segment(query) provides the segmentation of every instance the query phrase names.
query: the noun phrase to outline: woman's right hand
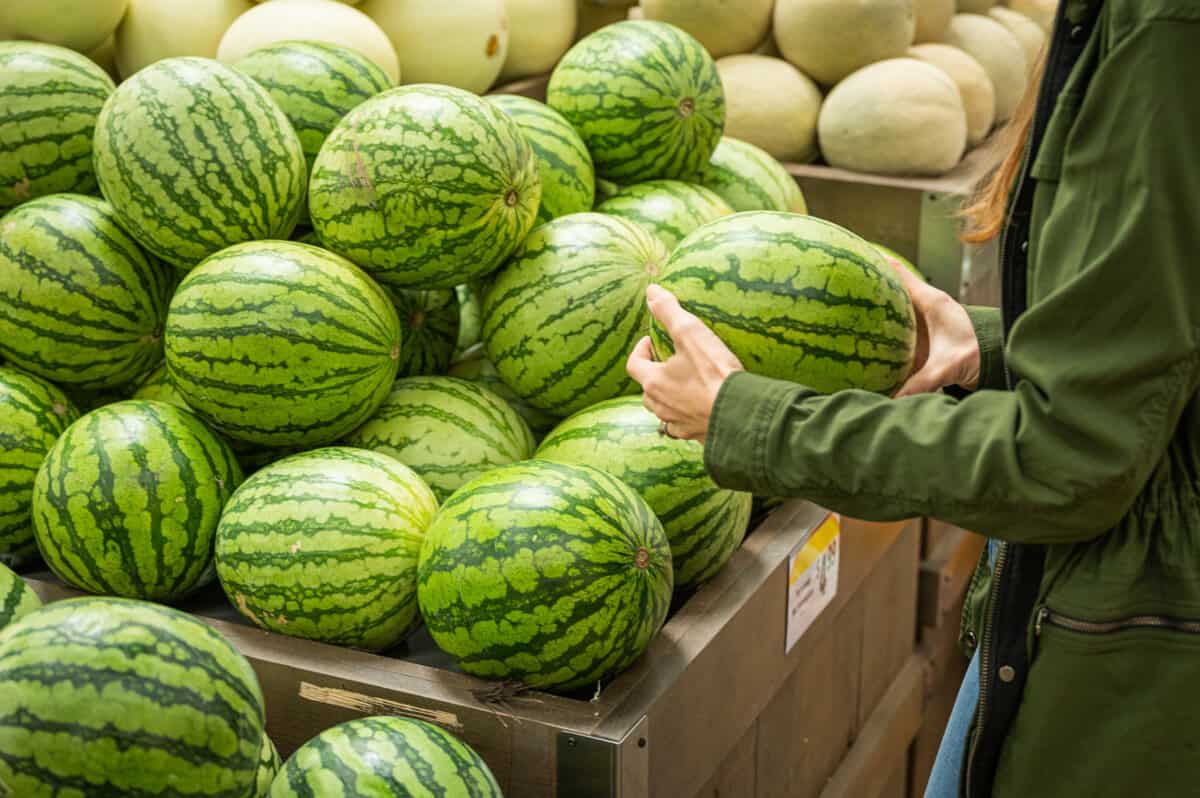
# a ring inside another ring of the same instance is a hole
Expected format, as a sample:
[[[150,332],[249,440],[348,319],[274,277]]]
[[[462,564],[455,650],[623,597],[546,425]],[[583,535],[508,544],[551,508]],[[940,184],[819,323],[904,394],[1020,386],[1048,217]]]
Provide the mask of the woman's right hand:
[[[937,391],[945,387],[956,385],[968,390],[977,388],[981,366],[981,355],[974,327],[964,307],[948,294],[922,281],[896,260],[889,259],[912,300],[917,318],[918,339],[913,369],[908,379],[894,395],[895,398]]]

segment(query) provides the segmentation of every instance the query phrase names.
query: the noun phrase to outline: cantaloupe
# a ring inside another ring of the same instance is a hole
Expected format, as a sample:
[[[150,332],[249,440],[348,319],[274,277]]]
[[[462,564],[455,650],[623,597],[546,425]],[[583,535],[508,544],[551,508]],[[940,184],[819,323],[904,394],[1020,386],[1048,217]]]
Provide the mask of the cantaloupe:
[[[640,6],[646,19],[662,21],[676,25],[691,34],[705,46],[714,58],[750,52],[765,39],[770,29],[774,0],[641,0]]]
[[[507,55],[500,76],[502,82],[549,72],[573,42],[577,23],[576,0],[507,0],[509,38]]]
[[[442,83],[478,93],[484,93],[496,80],[505,62],[509,39],[507,15],[504,0],[366,0],[360,8],[375,20],[391,39],[399,58],[404,83]]]
[[[120,77],[127,78],[145,66],[166,58],[183,56],[216,57],[218,46],[226,30],[240,15],[254,7],[250,0],[130,0],[128,11],[117,29],[115,37],[116,63]]]
[[[967,141],[966,113],[958,90],[953,81],[937,67],[912,58],[897,58],[872,64],[854,73],[838,84],[825,99],[819,119],[819,138],[822,153],[831,165],[850,170],[891,175],[939,175],[951,169],[961,160]]]
[[[129,0],[0,0],[0,31],[5,31],[5,38],[27,39],[62,46],[84,53],[97,49],[115,30],[126,11]]]
[[[1028,83],[1028,72],[1024,50],[1019,42],[1003,25],[986,15],[970,14],[958,14],[952,20],[945,38],[945,43],[955,46],[972,56],[984,67],[992,81],[996,98],[996,122],[1003,122],[1009,118],[1021,100]]]
[[[969,13],[984,14],[992,7],[996,4],[997,0],[957,0],[957,8],[960,13]]]
[[[1057,12],[1058,0],[1008,0],[1008,7],[1029,17],[1037,23],[1048,36],[1051,32]]]
[[[1031,71],[1035,69],[1041,58],[1042,52],[1046,44],[1046,35],[1038,24],[1028,17],[1009,8],[997,6],[988,11],[988,15],[1009,30],[1022,46],[1026,59],[1027,66]]]
[[[576,40],[580,39],[600,28],[627,18],[630,4],[623,2],[603,2],[603,0],[576,0],[577,12],[577,21]]]
[[[917,43],[940,41],[944,35],[951,19],[956,11],[955,0],[914,0],[914,10],[916,17],[916,31],[914,39]]]
[[[912,43],[915,32],[915,17],[912,0],[777,0],[774,16],[774,36],[785,58],[821,84],[831,86],[859,68],[877,61],[903,55]]]
[[[991,79],[980,63],[963,51],[953,46],[939,43],[926,43],[913,46],[909,51],[909,56],[930,64],[942,70],[955,82],[963,102],[967,120],[967,146],[973,146],[981,142],[989,133],[995,122],[995,93]]]
[[[395,50],[384,31],[367,16],[355,8],[328,0],[272,0],[254,7],[236,19],[219,42],[217,59],[228,64],[236,63],[255,50],[272,43],[290,40],[312,40],[341,45],[357,50],[380,66],[394,83],[399,81],[401,72]]]
[[[822,96],[821,91],[814,82],[787,61],[762,55],[744,54],[725,57],[717,61],[726,97],[726,116],[725,135],[751,143],[765,150],[780,161],[809,162],[817,156],[816,131]]]

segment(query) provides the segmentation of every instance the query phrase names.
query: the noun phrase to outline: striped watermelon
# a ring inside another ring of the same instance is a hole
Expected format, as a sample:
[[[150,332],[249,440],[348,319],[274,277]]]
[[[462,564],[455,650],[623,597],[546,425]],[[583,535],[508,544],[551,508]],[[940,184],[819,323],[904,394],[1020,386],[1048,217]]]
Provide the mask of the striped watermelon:
[[[290,121],[299,138],[309,170],[326,138],[345,114],[369,98],[392,87],[391,80],[381,67],[361,53],[339,45],[313,41],[285,41],[268,45],[252,52],[233,66],[263,86]],[[306,208],[300,218],[307,219]]]
[[[752,495],[718,488],[705,472],[703,448],[699,443],[668,438],[659,433],[659,420],[642,406],[641,396],[613,399],[579,412],[554,429],[539,446],[535,458],[592,466],[608,472],[635,489],[656,513],[670,542],[676,589],[689,589],[715,575],[739,546],[745,534],[751,507]]]
[[[264,629],[288,635],[375,651],[387,649],[402,641],[417,621],[416,566],[424,534],[438,508],[431,489],[410,469],[382,454],[345,447],[331,447],[289,457],[267,466],[246,480],[231,499],[220,521],[215,548],[217,573],[227,596],[241,614]]]
[[[132,381],[153,367],[162,358],[162,328],[176,276],[148,260],[133,239],[123,231],[111,206],[98,198],[61,194],[38,198],[8,212],[0,229],[0,352],[13,364],[51,380],[93,388],[110,388]]]
[[[0,630],[11,624],[20,620],[41,606],[41,602],[20,576],[4,565],[0,563]]]
[[[771,211],[807,213],[807,205],[797,182],[773,156],[754,145],[725,136],[714,152],[709,163],[690,179],[703,185],[722,197],[736,211]]]
[[[119,86],[100,113],[95,136],[95,169],[103,194],[112,204],[122,225],[153,255],[176,266],[189,268],[219,250],[242,241],[287,237],[295,226],[303,200],[306,172],[301,144],[286,117],[262,87],[243,74],[212,60],[188,57],[165,59],[142,69]]]
[[[270,737],[264,732],[260,752],[255,787],[249,798],[265,798],[269,795],[272,783],[282,767],[282,763],[277,750]]]
[[[461,284],[455,288],[459,307],[459,317],[458,336],[451,362],[459,361],[466,351],[480,342],[482,322],[482,296],[484,292],[483,280],[471,283]]]
[[[350,112],[327,139],[315,163],[310,183],[309,204],[313,224],[324,245],[367,269],[382,282],[398,287],[449,288],[491,272],[512,252],[533,226],[541,195],[536,158],[517,125],[503,113],[471,93],[446,86],[416,85],[386,91]]]
[[[183,397],[170,381],[165,362],[150,373],[138,386],[131,398],[135,399],[152,400],[164,402],[186,410],[190,409]]]
[[[602,28],[581,40],[567,52],[552,74],[547,91],[548,103],[577,129],[591,152],[598,175],[616,181],[638,182],[656,178],[682,178],[699,170],[708,160],[722,135],[725,118],[725,101],[721,80],[713,59],[699,42],[676,26],[654,21],[624,21]]]
[[[911,301],[892,268],[872,245],[836,225],[813,217],[777,212],[736,213],[698,229],[676,248],[658,281],[718,334],[749,371],[799,383],[825,393],[853,387],[888,394],[904,382],[912,365],[916,340],[916,321]],[[656,323],[652,327],[656,355],[661,361],[671,354],[670,340]]]
[[[536,229],[495,279],[485,299],[483,336],[488,355],[504,382],[528,404],[563,417],[600,401],[635,392],[636,385],[625,372],[625,360],[638,339],[647,333],[648,316],[644,299],[645,288],[666,262],[667,253],[661,242],[636,224],[613,216],[586,212],[562,217]]]
[[[402,330],[402,341],[398,362],[398,375],[403,376],[443,374],[449,366],[459,337],[460,313],[458,297],[454,288],[423,290],[392,289],[388,292],[396,309]]]
[[[163,606],[122,599],[90,597],[57,602],[35,612],[0,635],[0,782],[13,798],[246,798],[254,787],[263,732],[263,699],[252,666],[218,633],[192,616]]]
[[[39,470],[33,490],[33,520],[38,547],[49,568],[66,583],[89,592],[168,602],[181,598],[209,579],[214,537],[222,509],[243,476],[230,448],[193,414],[162,402],[132,400],[109,405],[85,415],[58,438]]]
[[[99,67],[83,55],[61,47],[30,42],[0,41],[0,154],[0,216],[9,208],[36,197],[61,192],[92,193],[97,187],[92,162],[92,140],[98,114],[115,87],[111,78]]]
[[[637,223],[660,239],[669,251],[697,227],[735,212],[720,196],[702,186],[671,180],[655,180],[628,186],[596,207],[596,211],[624,218]]]
[[[597,178],[596,183],[596,203],[597,205],[617,194],[620,190],[621,186],[611,181]]]
[[[77,410],[62,392],[46,381],[4,366],[0,371],[0,564],[15,565],[27,560],[36,553],[31,516],[32,490],[39,467],[56,440],[78,416]]]
[[[320,248],[294,242],[266,241],[235,245],[209,258],[185,277],[171,302],[166,329],[166,358],[171,381],[190,407],[229,437],[268,447],[315,446],[334,441],[367,419],[386,396],[397,370],[402,338],[395,309],[384,291],[351,263]]]
[[[347,444],[383,453],[410,467],[430,485],[440,502],[468,481],[496,467],[528,458],[536,447],[531,432],[517,413],[499,397],[477,384],[449,377],[428,376],[399,379],[378,412],[347,438]]]
[[[420,561],[418,596],[425,623],[436,643],[468,673],[487,678],[519,681],[533,688],[564,692],[598,683],[630,666],[643,652],[666,618],[673,585],[670,550],[666,535],[650,507],[629,486],[609,474],[590,467],[535,460],[499,468],[465,485],[446,502],[427,534]]]
[[[443,798],[504,798],[493,775],[481,757],[465,743],[432,724],[409,718],[382,716],[356,719],[328,729],[299,748],[285,764],[270,793],[270,798],[317,798],[325,796],[425,796]]]
[[[545,104],[524,96],[500,94],[485,98],[514,120],[528,141],[538,161],[538,169],[542,187],[542,196],[537,221],[543,223],[564,215],[592,210],[595,194],[595,176],[591,155],[579,134],[563,116]]]
[[[560,418],[533,407],[516,395],[500,378],[493,364],[488,360],[482,344],[477,344],[466,351],[460,359],[452,365],[447,375],[477,383],[501,398],[521,416],[536,437],[543,434],[557,424]]]

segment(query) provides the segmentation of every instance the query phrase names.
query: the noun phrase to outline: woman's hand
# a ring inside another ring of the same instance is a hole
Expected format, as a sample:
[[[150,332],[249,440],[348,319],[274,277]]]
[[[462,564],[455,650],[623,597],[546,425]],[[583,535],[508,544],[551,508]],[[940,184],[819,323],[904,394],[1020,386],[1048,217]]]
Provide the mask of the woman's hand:
[[[920,280],[895,259],[889,259],[911,297],[916,312],[918,336],[914,366],[909,378],[893,396],[897,398],[917,394],[934,392],[948,386],[957,385],[971,391],[977,387],[981,368],[981,355],[973,325],[963,306],[946,293]]]
[[[651,313],[668,332],[674,344],[675,353],[663,363],[655,362],[649,337],[641,339],[628,359],[626,371],[643,386],[643,404],[663,422],[663,432],[670,437],[704,442],[713,406],[720,387],[731,373],[743,370],[742,365],[718,337],[699,319],[682,308],[677,299],[663,288],[652,284],[647,291],[648,306]]]

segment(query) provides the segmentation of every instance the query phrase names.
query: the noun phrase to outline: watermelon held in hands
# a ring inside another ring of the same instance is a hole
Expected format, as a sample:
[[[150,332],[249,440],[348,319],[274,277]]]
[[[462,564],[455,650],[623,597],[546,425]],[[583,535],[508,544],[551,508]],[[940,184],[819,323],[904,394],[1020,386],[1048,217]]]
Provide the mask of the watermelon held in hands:
[[[657,515],[670,542],[676,589],[689,589],[707,580],[717,573],[739,547],[745,535],[752,502],[752,495],[719,488],[706,473],[702,446],[695,442],[668,438],[659,433],[659,420],[643,407],[641,396],[630,396],[604,402],[573,415],[550,432],[536,451],[535,458],[596,467],[618,478],[637,491]]]
[[[264,88],[245,75],[208,58],[169,58],[145,67],[120,85],[107,102],[98,120],[94,145],[96,174],[105,198],[111,203],[122,226],[152,255],[186,269],[225,247],[245,241],[288,237],[297,222],[304,194],[306,170],[302,146],[289,121]]]
[[[214,537],[222,509],[243,476],[228,445],[191,413],[161,402],[133,400],[111,404],[83,416],[59,437],[41,465],[34,486],[32,507],[36,541],[49,568],[67,584],[88,592],[166,602],[180,599],[210,579]]]
[[[733,214],[699,229],[679,244],[658,281],[715,332],[751,372],[804,385],[822,393],[854,388],[889,394],[901,385],[911,370],[916,344],[916,320],[910,297],[891,266],[874,246],[837,225],[809,216],[771,212]],[[651,334],[657,359],[664,360],[672,354],[672,344],[666,332],[655,321]]]
[[[541,185],[534,153],[515,122],[493,105],[468,92],[446,86],[412,85],[386,91],[352,110],[327,138],[314,164],[309,191],[309,209],[313,224],[324,246],[360,265],[383,283],[399,288],[450,288],[494,271],[524,238],[534,224],[541,196]]]
[[[625,218],[638,224],[656,236],[669,252],[697,227],[735,212],[720,196],[703,186],[672,180],[655,180],[636,184],[620,190],[613,196],[596,207],[596,211]]]
[[[224,591],[241,614],[264,629],[293,636],[374,651],[386,650],[402,641],[417,621],[416,589],[417,561],[425,532],[438,508],[433,492],[412,470],[386,455],[347,447],[331,447],[289,457],[260,469],[236,491],[222,515],[216,538],[216,569]]]
[[[251,665],[215,630],[190,615],[163,606],[124,599],[90,597],[56,602],[32,613],[0,634],[0,781],[12,796],[155,796],[167,798],[245,798],[254,791],[262,744],[264,711],[261,691]]]
[[[20,576],[4,565],[0,563],[0,632],[7,626],[20,620],[41,606],[41,602]]]
[[[650,21],[627,21],[609,25],[587,36],[568,51],[552,74],[547,91],[547,102],[578,130],[592,155],[598,176],[619,182],[638,182],[658,178],[686,178],[707,163],[721,136],[725,120],[725,97],[716,64],[701,44],[683,30],[669,24]]]
[[[316,446],[334,442],[368,418],[386,397],[396,373],[403,340],[395,308],[384,290],[353,264],[323,249],[295,242],[265,241],[240,244],[217,253],[187,275],[171,302],[166,327],[166,358],[170,381],[194,411],[231,438],[265,447]]]
[[[636,662],[666,619],[673,583],[670,547],[662,527],[649,506],[629,485],[596,468],[534,460],[495,469],[461,488],[447,501],[427,533],[420,560],[418,596],[422,614],[434,641],[468,673],[485,678],[517,681],[536,689],[564,692],[598,684]]]
[[[362,785],[371,785],[371,796],[445,796],[449,798],[503,798],[500,788],[483,759],[465,743],[442,729],[424,721],[394,716],[357,718],[326,730],[300,747],[283,766],[270,791],[270,798],[310,798],[328,795],[358,796],[366,794]]]

